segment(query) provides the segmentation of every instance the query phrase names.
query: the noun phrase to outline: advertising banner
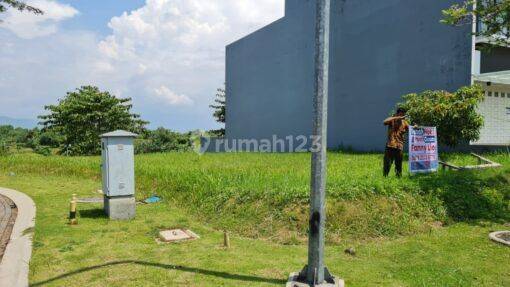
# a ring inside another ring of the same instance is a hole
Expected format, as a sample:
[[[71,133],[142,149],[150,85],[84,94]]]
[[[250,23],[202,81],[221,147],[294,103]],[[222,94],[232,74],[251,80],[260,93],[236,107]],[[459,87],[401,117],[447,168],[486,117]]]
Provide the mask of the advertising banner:
[[[420,173],[435,172],[438,170],[439,160],[438,153],[437,134],[436,127],[421,127],[417,128],[409,127],[409,166],[411,174]]]

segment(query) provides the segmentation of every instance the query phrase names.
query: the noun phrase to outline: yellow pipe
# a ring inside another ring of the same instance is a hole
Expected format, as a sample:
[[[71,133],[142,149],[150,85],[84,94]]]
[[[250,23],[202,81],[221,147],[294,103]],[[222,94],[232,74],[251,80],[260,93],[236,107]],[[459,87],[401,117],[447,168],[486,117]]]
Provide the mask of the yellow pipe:
[[[74,199],[75,196],[73,194],[73,200],[71,200],[70,205],[69,223],[71,225],[76,225],[77,223],[76,215],[77,205],[77,201],[75,200]]]

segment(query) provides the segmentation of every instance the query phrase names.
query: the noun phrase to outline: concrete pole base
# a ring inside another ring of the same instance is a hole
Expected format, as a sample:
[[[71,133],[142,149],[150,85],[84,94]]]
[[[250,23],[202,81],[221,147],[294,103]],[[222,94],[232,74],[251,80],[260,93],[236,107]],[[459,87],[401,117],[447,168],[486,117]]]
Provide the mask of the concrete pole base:
[[[333,282],[329,283],[325,283],[312,286],[307,283],[300,282],[300,274],[299,272],[295,272],[290,274],[286,287],[344,287],[345,285],[344,280],[341,279],[333,276]]]
[[[129,220],[134,219],[136,212],[136,201],[134,196],[109,197],[105,195],[104,200],[104,210],[108,217],[112,220]]]

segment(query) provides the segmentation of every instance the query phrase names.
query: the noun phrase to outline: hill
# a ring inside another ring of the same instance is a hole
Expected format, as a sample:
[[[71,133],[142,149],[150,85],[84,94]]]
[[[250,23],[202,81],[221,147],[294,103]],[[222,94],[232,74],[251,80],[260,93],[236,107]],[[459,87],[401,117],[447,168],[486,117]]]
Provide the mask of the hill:
[[[25,119],[12,118],[3,116],[0,116],[0,125],[11,125],[15,127],[18,127],[30,129],[35,128],[37,125],[37,120]]]

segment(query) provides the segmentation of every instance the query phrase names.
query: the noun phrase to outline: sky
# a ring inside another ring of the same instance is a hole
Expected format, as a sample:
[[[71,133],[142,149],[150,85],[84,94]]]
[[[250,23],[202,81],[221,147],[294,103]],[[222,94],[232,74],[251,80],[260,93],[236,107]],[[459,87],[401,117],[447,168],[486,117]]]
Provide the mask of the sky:
[[[152,128],[161,126],[179,131],[205,130],[219,127],[212,116],[212,111],[208,106],[213,102],[216,89],[223,86],[225,79],[225,46],[262,27],[282,17],[284,13],[284,0],[26,0],[27,4],[43,9],[45,15],[33,15],[26,12],[22,13],[11,9],[0,16],[0,116],[15,118],[34,119],[44,113],[44,105],[54,104],[68,92],[85,85],[94,85],[119,97],[129,97],[133,99],[134,111],[150,122]]]

